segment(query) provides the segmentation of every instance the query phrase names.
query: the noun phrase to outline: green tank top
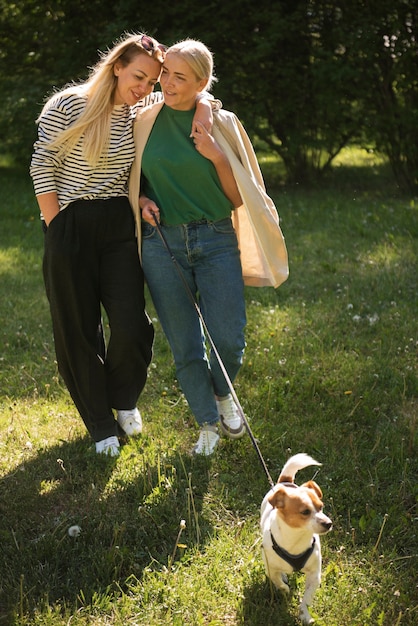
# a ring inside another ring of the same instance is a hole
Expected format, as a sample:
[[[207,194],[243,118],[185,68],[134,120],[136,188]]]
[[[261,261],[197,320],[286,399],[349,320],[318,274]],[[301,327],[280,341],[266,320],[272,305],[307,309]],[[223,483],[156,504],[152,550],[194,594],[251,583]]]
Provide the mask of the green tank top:
[[[161,222],[170,225],[176,225],[204,219],[216,221],[230,216],[233,206],[224,193],[214,165],[207,159],[198,153],[190,136],[192,120],[196,110],[178,111],[164,105],[157,117],[143,153],[141,190],[148,197],[155,201],[160,210]]]

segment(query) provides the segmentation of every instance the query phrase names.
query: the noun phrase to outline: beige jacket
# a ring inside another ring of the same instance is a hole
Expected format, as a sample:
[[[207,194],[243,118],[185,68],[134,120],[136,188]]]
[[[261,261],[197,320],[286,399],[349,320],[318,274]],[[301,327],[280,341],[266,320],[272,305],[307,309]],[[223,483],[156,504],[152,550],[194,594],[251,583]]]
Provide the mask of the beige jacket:
[[[274,203],[266,193],[264,183],[254,150],[245,129],[233,113],[221,109],[214,112],[213,136],[228,158],[244,204],[232,211],[232,220],[237,234],[240,251],[244,282],[249,286],[270,286],[277,287],[288,278],[288,258],[284,239],[279,224],[279,218]],[[156,103],[138,111],[134,127],[136,155],[131,171],[129,182],[129,196],[136,222],[139,247],[141,240],[141,219],[139,203],[141,164],[142,155],[154,122],[164,103]]]

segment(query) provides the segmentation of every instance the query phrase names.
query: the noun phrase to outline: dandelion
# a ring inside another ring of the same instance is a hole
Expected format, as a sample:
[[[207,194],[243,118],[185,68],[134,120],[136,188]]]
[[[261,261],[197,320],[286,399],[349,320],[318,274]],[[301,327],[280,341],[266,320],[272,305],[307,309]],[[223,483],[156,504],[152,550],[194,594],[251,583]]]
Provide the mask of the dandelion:
[[[183,531],[186,527],[186,523],[184,519],[183,518],[180,522],[179,529],[174,548],[169,563],[168,570],[170,571],[172,567],[177,549],[179,546],[179,542],[181,535]],[[181,546],[184,547],[186,546]]]
[[[68,535],[73,538],[78,537],[81,533],[81,527],[78,525],[74,525],[68,528]]]

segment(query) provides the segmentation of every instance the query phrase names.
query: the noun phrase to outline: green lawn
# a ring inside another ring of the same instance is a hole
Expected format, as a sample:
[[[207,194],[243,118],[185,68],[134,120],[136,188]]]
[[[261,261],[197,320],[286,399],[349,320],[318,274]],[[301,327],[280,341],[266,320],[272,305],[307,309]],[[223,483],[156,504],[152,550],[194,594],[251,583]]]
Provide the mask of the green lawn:
[[[193,459],[188,453],[198,433],[175,379],[171,356],[157,320],[155,354],[146,388],[139,404],[145,424],[143,437],[128,441],[117,461],[97,456],[56,369],[49,313],[41,275],[43,241],[31,184],[26,173],[5,167],[0,169],[0,319],[0,623],[9,626],[163,625],[296,626],[298,600],[305,578],[297,573],[291,579],[291,595],[287,600],[269,587],[260,557],[259,507],[269,485],[248,436],[236,442],[224,439],[211,459]],[[398,195],[386,167],[371,154],[354,150],[343,155],[333,177],[312,190],[282,188],[274,159],[260,159],[269,189],[278,207],[289,252],[290,278],[280,289],[247,289],[248,328],[245,361],[234,387],[274,480],[290,453],[307,452],[323,464],[315,478],[324,492],[325,511],[334,521],[333,531],[323,538],[323,581],[311,609],[319,626],[415,625],[417,621],[417,393],[417,199]],[[299,473],[298,482],[311,478],[317,470],[310,468]],[[75,524],[82,529],[78,537],[69,536],[68,529]]]

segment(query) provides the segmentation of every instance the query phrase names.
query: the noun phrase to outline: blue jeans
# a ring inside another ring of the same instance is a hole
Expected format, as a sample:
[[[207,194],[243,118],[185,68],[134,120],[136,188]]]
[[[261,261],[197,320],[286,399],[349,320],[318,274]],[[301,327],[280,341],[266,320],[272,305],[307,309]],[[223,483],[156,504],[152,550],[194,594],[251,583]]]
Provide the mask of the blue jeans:
[[[214,222],[201,221],[177,226],[161,226],[168,245],[200,309],[211,337],[231,381],[235,379],[241,365],[245,344],[244,331],[246,320],[243,278],[237,241],[230,217]],[[219,418],[214,395],[225,396],[229,393],[229,386],[211,349],[207,354],[205,338],[199,317],[175,265],[156,228],[144,222],[142,228],[142,260],[144,273],[157,313],[173,354],[178,380],[190,407],[199,425],[216,423]]]

